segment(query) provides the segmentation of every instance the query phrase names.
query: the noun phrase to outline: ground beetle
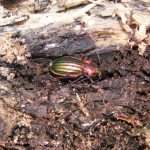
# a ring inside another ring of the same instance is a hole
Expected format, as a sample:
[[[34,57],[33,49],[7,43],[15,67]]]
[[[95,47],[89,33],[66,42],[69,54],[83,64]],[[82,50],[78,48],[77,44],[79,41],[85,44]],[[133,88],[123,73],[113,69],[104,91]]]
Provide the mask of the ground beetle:
[[[89,78],[93,78],[91,77],[99,76],[100,78],[101,74],[101,71],[96,64],[97,63],[95,63],[90,60],[85,59],[85,57],[80,59],[73,57],[62,57],[64,58],[60,58],[55,60],[51,63],[50,64],[50,68],[49,68],[52,73],[56,75],[60,76],[64,78],[74,78],[84,75],[88,77]]]

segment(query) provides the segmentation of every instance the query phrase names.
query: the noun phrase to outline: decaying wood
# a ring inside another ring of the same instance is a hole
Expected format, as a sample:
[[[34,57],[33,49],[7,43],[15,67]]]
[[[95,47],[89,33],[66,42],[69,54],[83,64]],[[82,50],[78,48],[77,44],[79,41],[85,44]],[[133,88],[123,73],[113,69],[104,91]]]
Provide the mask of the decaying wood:
[[[81,140],[75,137],[82,137],[81,133],[89,132],[88,138],[93,136],[94,138],[106,142],[101,136],[97,137],[92,133],[92,128],[101,124],[100,132],[104,133],[109,137],[106,133],[107,127],[115,126],[115,119],[120,121],[118,125],[119,132],[124,130],[120,124],[125,121],[129,127],[134,126],[136,131],[128,132],[128,135],[137,134],[137,129],[141,129],[148,118],[149,106],[149,98],[144,97],[149,91],[149,62],[147,58],[150,56],[145,55],[146,49],[150,44],[150,0],[122,0],[118,1],[102,0],[34,0],[0,0],[0,91],[0,147],[9,148],[24,149],[24,145],[30,145],[29,148],[36,147],[55,145],[55,149],[59,140],[64,142],[60,137],[65,135],[70,141],[65,142],[71,145]],[[100,68],[108,73],[101,78],[90,84],[81,80],[81,84],[77,85],[69,82],[60,81],[50,76],[48,68],[51,59],[62,56],[75,55],[78,54],[84,54],[97,61],[99,58]],[[149,147],[149,130],[145,135],[146,142]],[[87,139],[83,135],[82,143],[86,146]],[[92,150],[92,144],[89,139],[88,145]],[[133,51],[126,51],[127,46],[129,50],[137,46]],[[120,149],[120,146],[116,144],[114,149]],[[58,133],[57,128],[60,133],[59,138],[55,137]],[[136,104],[136,100],[140,100],[140,105]],[[20,129],[27,129],[26,133]],[[77,147],[83,149],[87,149],[87,147]],[[72,133],[75,128],[75,135]],[[145,118],[141,118],[143,113]],[[102,148],[100,146],[93,149]],[[54,137],[51,133],[54,132]]]
[[[140,54],[143,54],[145,49],[147,45],[150,45],[150,39],[149,32],[147,32],[150,27],[149,14],[149,1],[142,1],[138,3],[138,5],[136,1],[131,1],[116,3],[112,3],[104,0],[102,1],[86,1],[87,5],[85,5],[81,8],[75,8],[72,12],[72,10],[66,12],[58,13],[48,13],[53,10],[52,8],[44,14],[40,13],[41,14],[30,14],[26,12],[21,12],[22,8],[27,7],[26,11],[27,11],[29,6],[34,5],[33,1],[29,1],[28,3],[19,1],[15,6],[19,5],[18,11],[17,9],[15,13],[20,14],[17,16],[21,18],[18,22],[23,21],[22,15],[28,15],[30,18],[20,25],[15,26],[15,30],[8,26],[7,27],[1,27],[1,30],[11,33],[15,36],[15,35],[19,34],[21,37],[26,39],[26,44],[33,55],[40,55],[40,57],[53,56],[69,54],[68,49],[72,51],[71,53],[87,53],[95,49],[99,52],[103,49],[122,49],[123,47],[130,46],[139,45]],[[56,5],[61,8],[61,6],[67,5],[66,8],[72,7],[70,3],[68,7],[68,3],[65,0],[63,5],[54,1],[52,3]],[[7,21],[6,25],[8,25],[8,17],[2,19],[3,24]],[[81,0],[79,4],[77,1],[76,5],[86,2]],[[84,46],[91,41],[89,46]],[[12,21],[11,20],[10,25],[13,23],[17,23]],[[84,40],[86,44],[82,45]],[[14,18],[9,17],[10,20]],[[72,5],[75,6],[74,2]],[[89,11],[90,15],[87,14]],[[66,45],[64,48],[64,44]]]

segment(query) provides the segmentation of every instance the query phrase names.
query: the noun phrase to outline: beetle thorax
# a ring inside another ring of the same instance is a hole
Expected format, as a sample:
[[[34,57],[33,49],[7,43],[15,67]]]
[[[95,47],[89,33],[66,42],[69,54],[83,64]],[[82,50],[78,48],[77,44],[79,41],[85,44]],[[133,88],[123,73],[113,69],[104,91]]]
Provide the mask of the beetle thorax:
[[[97,74],[97,72],[96,68],[88,66],[87,65],[84,69],[84,72],[90,77],[95,76],[93,75]]]

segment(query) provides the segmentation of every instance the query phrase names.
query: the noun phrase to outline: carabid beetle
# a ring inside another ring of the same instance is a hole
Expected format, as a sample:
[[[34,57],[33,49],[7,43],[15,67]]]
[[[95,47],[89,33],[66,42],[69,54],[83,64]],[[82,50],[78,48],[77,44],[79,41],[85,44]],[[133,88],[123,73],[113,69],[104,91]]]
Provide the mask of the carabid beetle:
[[[101,71],[95,63],[84,58],[80,59],[73,57],[62,57],[64,58],[60,58],[55,60],[51,63],[50,62],[50,66],[49,68],[52,73],[59,76],[66,78],[75,78],[80,76],[85,75],[89,78],[97,76],[101,76]]]

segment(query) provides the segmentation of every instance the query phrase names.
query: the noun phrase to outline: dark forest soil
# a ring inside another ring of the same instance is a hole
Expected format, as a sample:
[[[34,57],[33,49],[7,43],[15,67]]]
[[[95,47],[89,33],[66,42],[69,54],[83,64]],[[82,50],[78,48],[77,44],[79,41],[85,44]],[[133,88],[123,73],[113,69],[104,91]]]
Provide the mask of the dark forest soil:
[[[24,113],[32,117],[32,121],[29,126],[23,126],[17,125],[11,130],[11,134],[7,138],[5,144],[0,148],[21,149],[90,149],[94,150],[99,149],[103,150],[114,149],[130,150],[133,149],[144,149],[148,148],[148,144],[147,139],[150,134],[147,134],[149,130],[150,116],[150,61],[149,59],[150,51],[149,47],[144,55],[141,57],[136,49],[131,50],[117,51],[107,58],[100,57],[100,62],[99,66],[102,70],[103,74],[101,79],[95,78],[92,83],[86,78],[80,80],[74,83],[70,80],[60,80],[50,74],[47,66],[48,66],[51,60],[47,59],[30,59],[28,64],[25,66],[15,66],[16,75],[12,83],[12,86],[22,99],[18,101],[18,102],[13,109]],[[0,121],[2,127],[5,125]],[[1,80],[6,80],[2,78]]]

